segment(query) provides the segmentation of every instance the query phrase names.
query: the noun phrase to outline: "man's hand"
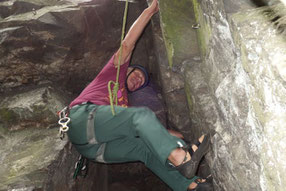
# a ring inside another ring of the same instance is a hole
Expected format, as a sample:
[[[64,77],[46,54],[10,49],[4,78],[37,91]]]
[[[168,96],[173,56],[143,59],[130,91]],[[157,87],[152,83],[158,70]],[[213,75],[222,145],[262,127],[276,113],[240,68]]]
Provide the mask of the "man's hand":
[[[122,43],[122,59],[120,63],[121,64],[123,64],[129,60],[130,58],[136,43],[143,31],[153,15],[158,12],[159,8],[158,4],[158,0],[153,0],[150,6],[144,10],[141,14],[133,24],[129,30]],[[114,62],[116,68],[118,66],[120,49],[116,52]]]
[[[154,14],[158,12],[159,10],[158,0],[153,0],[151,4],[147,9],[149,9],[150,13]]]

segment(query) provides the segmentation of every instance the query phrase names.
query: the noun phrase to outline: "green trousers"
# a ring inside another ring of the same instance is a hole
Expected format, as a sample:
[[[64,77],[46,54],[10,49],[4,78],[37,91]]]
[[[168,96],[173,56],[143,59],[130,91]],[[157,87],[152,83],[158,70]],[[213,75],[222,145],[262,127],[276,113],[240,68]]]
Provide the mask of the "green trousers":
[[[70,111],[70,116],[71,120],[70,127],[68,134],[70,140],[81,154],[86,157],[100,162],[109,163],[119,163],[135,161],[140,161],[175,191],[186,191],[191,182],[193,182],[196,177],[192,179],[188,179],[183,176],[175,169],[170,166],[167,159],[171,152],[175,149],[185,144],[184,141],[169,134],[167,130],[160,123],[153,112],[147,108],[143,107],[138,108],[134,107],[127,108],[119,107],[115,107],[116,116],[113,116],[111,112],[110,106],[99,106],[92,104],[84,104],[86,105],[75,106]],[[96,107],[94,122],[94,131],[97,143],[95,144],[88,144],[87,136],[87,121],[89,114]]]

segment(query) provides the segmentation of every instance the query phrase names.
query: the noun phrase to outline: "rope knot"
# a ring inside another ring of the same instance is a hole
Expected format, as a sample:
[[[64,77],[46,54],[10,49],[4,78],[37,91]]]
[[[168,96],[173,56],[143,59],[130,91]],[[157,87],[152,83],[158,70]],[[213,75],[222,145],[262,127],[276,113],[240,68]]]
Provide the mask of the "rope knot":
[[[117,94],[119,88],[119,84],[118,82],[110,81],[109,80],[108,87],[109,97],[111,109],[113,115],[115,115],[114,105],[114,101],[115,103],[116,107],[118,103]],[[113,83],[113,89],[111,86]]]

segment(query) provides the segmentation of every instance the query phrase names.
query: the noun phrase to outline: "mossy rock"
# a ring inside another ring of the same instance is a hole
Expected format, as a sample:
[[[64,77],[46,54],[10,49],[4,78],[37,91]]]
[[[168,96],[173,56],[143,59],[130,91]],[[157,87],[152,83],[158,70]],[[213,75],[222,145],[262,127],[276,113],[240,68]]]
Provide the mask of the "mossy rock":
[[[0,122],[7,123],[11,123],[15,122],[18,116],[17,115],[14,111],[7,108],[1,108],[0,111]]]
[[[195,18],[193,14],[192,4],[191,0],[172,1],[166,0],[160,0],[160,14],[162,30],[166,48],[167,49],[167,53],[169,64],[172,67],[181,64],[184,60],[188,59],[194,55],[199,55],[199,50],[197,44],[197,36],[196,32],[192,27],[196,22]]]
[[[42,87],[25,92],[16,94],[11,96],[4,97],[0,103],[0,123],[4,125],[4,127],[9,129],[14,130],[31,127],[49,127],[53,126],[57,124],[57,112],[61,110],[67,103],[66,98],[59,96],[63,94],[53,88],[49,87]]]

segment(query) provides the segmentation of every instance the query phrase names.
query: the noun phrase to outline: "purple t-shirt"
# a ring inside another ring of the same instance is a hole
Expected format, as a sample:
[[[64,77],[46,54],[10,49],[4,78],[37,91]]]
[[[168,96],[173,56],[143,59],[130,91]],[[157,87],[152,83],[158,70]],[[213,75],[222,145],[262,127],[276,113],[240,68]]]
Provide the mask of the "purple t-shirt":
[[[110,105],[109,95],[108,88],[108,82],[111,80],[115,82],[116,81],[117,69],[114,64],[114,59],[115,55],[113,55],[111,59],[109,61],[101,71],[96,77],[81,93],[75,100],[71,102],[70,107],[88,101],[98,105]],[[117,94],[118,100],[118,105],[124,107],[128,107],[128,102],[127,91],[125,87],[125,82],[127,71],[129,65],[129,61],[125,62],[122,66],[121,64],[120,70],[119,81],[119,89]],[[110,86],[113,88],[113,85]]]

